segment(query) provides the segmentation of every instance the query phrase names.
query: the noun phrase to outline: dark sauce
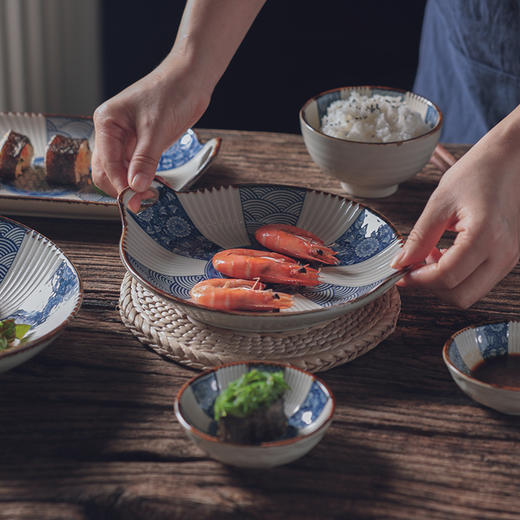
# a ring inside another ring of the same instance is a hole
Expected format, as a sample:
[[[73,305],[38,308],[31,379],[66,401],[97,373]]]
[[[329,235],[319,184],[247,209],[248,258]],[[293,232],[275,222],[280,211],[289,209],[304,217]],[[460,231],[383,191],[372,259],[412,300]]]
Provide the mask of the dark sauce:
[[[480,381],[490,384],[502,386],[520,387],[520,354],[509,354],[487,359],[478,364],[471,373],[472,376]]]

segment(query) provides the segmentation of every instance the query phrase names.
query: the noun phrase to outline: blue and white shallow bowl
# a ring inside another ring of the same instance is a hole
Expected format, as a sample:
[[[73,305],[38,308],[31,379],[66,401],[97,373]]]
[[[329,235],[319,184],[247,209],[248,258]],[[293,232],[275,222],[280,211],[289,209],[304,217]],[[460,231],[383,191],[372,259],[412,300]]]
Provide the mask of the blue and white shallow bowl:
[[[4,372],[26,361],[41,351],[57,337],[79,310],[82,299],[82,287],[77,271],[67,257],[47,238],[26,226],[5,217],[0,217],[0,320],[13,318],[16,323],[29,324],[31,327],[25,338],[25,342],[0,353],[0,372]]]
[[[520,321],[509,321],[500,323],[492,323],[465,328],[451,336],[444,346],[443,351],[443,359],[452,377],[459,387],[469,396],[477,402],[501,412],[508,414],[520,415],[520,387],[516,388],[497,384],[490,384],[480,381],[472,376],[472,371],[483,361],[497,356],[520,355]]]
[[[119,196],[123,227],[120,248],[122,260],[128,271],[141,283],[158,294],[171,300],[193,318],[216,327],[252,332],[293,330],[308,327],[337,317],[368,303],[390,289],[404,273],[390,268],[390,261],[402,246],[402,239],[390,222],[372,210],[340,196],[303,188],[277,185],[241,185],[177,193],[158,180],[151,186],[159,192],[157,201],[137,214],[128,210],[127,203],[134,193],[128,189]],[[190,301],[190,290],[198,281],[223,276],[212,267],[212,256],[223,249],[242,247],[264,249],[253,239],[257,227],[272,223],[285,223],[298,226],[314,233],[338,252],[339,265],[322,267],[320,275],[321,284],[311,288],[278,288],[294,294],[294,306],[278,313],[263,312],[215,311]]]
[[[226,364],[204,372],[191,379],[179,390],[175,403],[175,412],[178,420],[191,440],[213,458],[227,464],[243,467],[266,468],[289,463],[308,453],[322,438],[331,423],[335,407],[334,397],[326,385],[313,374],[289,365],[254,361],[254,362]],[[246,445],[223,442],[216,437],[217,424],[213,418],[213,406],[216,399],[228,384],[253,368],[265,371],[283,371],[285,380],[290,388],[284,396],[284,410],[288,420],[288,428],[279,440],[255,445]]]

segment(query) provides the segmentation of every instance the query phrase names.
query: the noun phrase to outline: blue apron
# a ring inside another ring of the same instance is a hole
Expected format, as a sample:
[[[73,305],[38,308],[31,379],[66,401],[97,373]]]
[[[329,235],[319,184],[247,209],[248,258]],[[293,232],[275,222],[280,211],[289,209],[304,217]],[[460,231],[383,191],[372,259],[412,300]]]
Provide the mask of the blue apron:
[[[441,141],[459,143],[474,143],[520,103],[520,0],[428,0],[424,17],[418,69],[414,87],[415,92],[426,97],[438,105],[444,115],[444,124]]]

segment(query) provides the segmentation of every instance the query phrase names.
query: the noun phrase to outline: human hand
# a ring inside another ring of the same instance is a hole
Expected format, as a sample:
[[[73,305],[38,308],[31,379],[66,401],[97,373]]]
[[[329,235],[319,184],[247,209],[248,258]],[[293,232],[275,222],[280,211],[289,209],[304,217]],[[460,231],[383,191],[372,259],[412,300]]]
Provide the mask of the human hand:
[[[102,190],[114,198],[129,185],[136,193],[129,203],[130,210],[138,211],[142,200],[150,196],[149,187],[155,175],[158,162],[163,151],[199,119],[207,107],[210,97],[201,87],[190,87],[190,76],[179,67],[171,67],[169,63],[164,63],[152,72],[98,107],[94,113],[95,141],[92,159],[92,175],[94,183]]]
[[[489,133],[446,172],[427,203],[423,212],[411,232],[402,252],[393,260],[392,268],[415,267],[400,281],[398,285],[422,287],[430,290],[443,300],[462,308],[467,308],[484,296],[517,264],[520,254],[520,155],[516,139],[510,137],[519,130],[511,129],[511,124],[503,122]],[[452,246],[443,251],[435,247],[446,230],[457,233]]]

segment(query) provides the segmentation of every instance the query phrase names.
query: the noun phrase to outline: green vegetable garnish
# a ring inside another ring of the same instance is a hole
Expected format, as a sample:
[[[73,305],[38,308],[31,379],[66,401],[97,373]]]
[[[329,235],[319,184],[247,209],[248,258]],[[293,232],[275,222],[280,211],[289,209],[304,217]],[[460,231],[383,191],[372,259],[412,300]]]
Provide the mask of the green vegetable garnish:
[[[22,324],[15,324],[14,318],[0,321],[0,351],[6,350],[14,346],[21,341],[26,334],[30,328],[30,325]]]
[[[228,415],[239,417],[245,417],[259,409],[268,407],[283,395],[286,390],[290,389],[289,385],[285,382],[283,372],[263,372],[257,369],[253,369],[236,380],[231,382],[228,386],[217,398],[214,405],[214,416],[216,421]]]

